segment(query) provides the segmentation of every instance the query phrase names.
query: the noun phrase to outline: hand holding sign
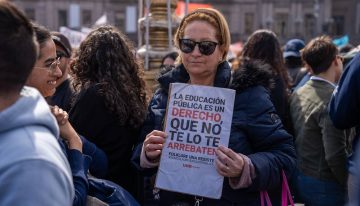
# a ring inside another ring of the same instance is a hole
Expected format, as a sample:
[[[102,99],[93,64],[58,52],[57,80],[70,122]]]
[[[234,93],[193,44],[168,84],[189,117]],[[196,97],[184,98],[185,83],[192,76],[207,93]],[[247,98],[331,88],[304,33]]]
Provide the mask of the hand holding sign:
[[[243,169],[244,163],[244,161],[242,157],[229,148],[223,146],[219,146],[216,150],[216,154],[218,158],[215,161],[216,165],[216,169],[218,173],[225,177],[239,177],[241,174]]]
[[[155,161],[159,159],[163,148],[163,144],[165,143],[165,139],[167,135],[166,133],[161,131],[155,130],[152,131],[152,132],[147,135],[145,140],[144,143],[144,149],[146,158],[151,161]]]
[[[229,149],[231,152],[223,151],[219,154],[223,160],[229,161],[230,167],[223,165],[223,169],[229,168],[232,171],[223,171],[220,175],[215,166],[216,154],[216,150],[219,145],[228,145],[230,135],[233,109],[235,95],[235,91],[230,89],[212,87],[177,83],[170,84],[169,97],[165,120],[165,131],[168,136],[166,139],[161,136],[159,132],[149,134],[145,146],[147,150],[149,158],[158,158],[161,152],[161,159],[156,180],[156,186],[157,188],[205,197],[217,199],[221,198],[224,176],[232,177],[237,176],[241,173],[243,165],[243,159],[237,157],[236,153]],[[152,145],[157,143],[157,147]]]

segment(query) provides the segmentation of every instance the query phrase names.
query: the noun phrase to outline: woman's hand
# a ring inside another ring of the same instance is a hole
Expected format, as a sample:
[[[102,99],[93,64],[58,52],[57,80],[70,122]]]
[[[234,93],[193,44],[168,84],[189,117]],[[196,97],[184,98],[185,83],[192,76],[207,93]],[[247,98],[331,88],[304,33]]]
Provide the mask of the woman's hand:
[[[144,150],[146,158],[151,161],[157,161],[160,157],[162,150],[164,142],[165,144],[165,139],[167,135],[166,133],[161,131],[155,130],[152,131],[152,132],[147,135],[143,144],[144,144]]]
[[[238,154],[232,150],[228,148],[223,146],[219,146],[216,150],[217,159],[215,160],[216,168],[219,174],[225,177],[238,177],[241,175],[244,165],[244,159]]]
[[[67,142],[70,149],[74,149],[78,150],[82,153],[82,142],[80,137],[76,132],[68,120],[68,113],[57,106],[51,106],[50,109],[51,111],[55,117],[58,123],[60,131],[60,137],[66,141]]]
[[[52,113],[56,119],[59,126],[60,127],[66,124],[67,122],[68,124],[68,116],[67,112],[63,110],[57,106],[50,106],[50,109]]]

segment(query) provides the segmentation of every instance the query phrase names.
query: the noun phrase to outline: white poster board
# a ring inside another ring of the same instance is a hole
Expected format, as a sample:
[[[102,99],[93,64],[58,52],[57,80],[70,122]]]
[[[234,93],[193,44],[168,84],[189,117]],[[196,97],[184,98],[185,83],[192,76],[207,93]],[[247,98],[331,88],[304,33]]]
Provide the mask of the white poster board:
[[[67,37],[70,43],[73,48],[78,48],[83,40],[87,37],[87,33],[85,33],[73,30],[69,28],[65,27],[60,27],[60,33]]]
[[[156,187],[166,190],[206,197],[216,199],[220,199],[222,193],[222,189],[224,178],[216,171],[215,164],[216,155],[215,150],[220,145],[228,146],[231,127],[232,117],[235,95],[235,91],[230,89],[174,83],[170,87],[165,126],[165,131],[168,135],[163,148],[159,167],[156,180]]]

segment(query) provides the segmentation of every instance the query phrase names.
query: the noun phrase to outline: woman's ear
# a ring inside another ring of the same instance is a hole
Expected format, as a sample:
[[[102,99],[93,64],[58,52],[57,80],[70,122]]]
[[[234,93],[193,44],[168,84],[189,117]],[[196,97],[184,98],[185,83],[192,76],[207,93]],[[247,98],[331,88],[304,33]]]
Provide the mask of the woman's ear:
[[[221,56],[219,58],[219,62],[221,62],[227,59],[226,58],[225,52],[226,50],[224,45],[220,45],[222,46],[219,46],[219,48]]]

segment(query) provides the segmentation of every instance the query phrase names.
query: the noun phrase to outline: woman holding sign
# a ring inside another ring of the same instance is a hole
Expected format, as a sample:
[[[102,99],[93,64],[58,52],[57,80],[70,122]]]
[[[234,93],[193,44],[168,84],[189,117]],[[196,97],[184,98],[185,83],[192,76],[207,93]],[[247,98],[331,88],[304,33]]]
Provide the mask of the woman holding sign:
[[[177,67],[163,75],[158,79],[160,87],[155,93],[150,103],[147,116],[142,131],[143,143],[138,146],[132,159],[140,170],[158,167],[164,143],[170,135],[162,132],[166,110],[170,83],[184,83],[225,88],[234,88],[236,92],[230,138],[228,147],[220,146],[215,150],[216,156],[215,165],[218,173],[225,177],[221,199],[213,199],[160,190],[160,205],[219,205],[260,205],[260,198],[259,191],[268,190],[275,206],[279,204],[275,197],[280,196],[281,174],[282,169],[290,176],[295,168],[295,152],[292,137],[284,129],[269,98],[268,88],[270,84],[271,71],[269,66],[247,61],[234,72],[233,79],[230,86],[231,72],[229,64],[225,61],[230,43],[230,33],[225,19],[221,13],[214,9],[197,9],[183,18],[175,36],[175,44],[180,50],[180,63]],[[172,154],[177,158],[183,158]]]

